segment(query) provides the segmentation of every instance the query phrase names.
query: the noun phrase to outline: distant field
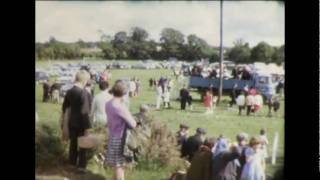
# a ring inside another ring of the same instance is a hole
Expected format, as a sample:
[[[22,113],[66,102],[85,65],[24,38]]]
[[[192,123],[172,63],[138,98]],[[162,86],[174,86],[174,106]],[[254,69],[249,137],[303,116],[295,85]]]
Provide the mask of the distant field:
[[[272,177],[275,171],[283,165],[284,151],[284,100],[281,101],[280,117],[267,118],[267,107],[265,106],[260,113],[260,114],[254,117],[238,116],[236,107],[232,110],[228,110],[227,105],[227,101],[229,101],[229,97],[223,97],[221,105],[217,107],[213,114],[209,115],[204,114],[205,110],[199,96],[195,91],[192,94],[195,100],[193,104],[194,107],[193,111],[181,111],[179,102],[173,100],[172,105],[173,109],[168,110],[154,111],[151,112],[154,116],[159,117],[168,124],[172,131],[177,131],[180,123],[183,122],[190,126],[190,132],[192,135],[197,127],[202,127],[206,128],[208,132],[208,136],[214,136],[216,137],[222,134],[234,141],[237,133],[242,132],[246,132],[250,135],[258,135],[260,129],[264,127],[267,131],[269,140],[271,144],[269,146],[269,155],[271,155],[272,144],[275,132],[279,132],[280,137],[279,141],[277,165],[275,166],[267,165],[267,176]],[[163,75],[167,75],[173,78],[173,74],[172,71],[163,69],[155,70],[137,70],[131,69],[129,70],[111,70],[112,75],[111,84],[117,79],[125,77],[138,77],[142,83],[142,91],[140,96],[132,98],[130,104],[131,104],[130,109],[132,113],[138,112],[138,109],[141,104],[155,104],[156,97],[155,96],[156,92],[148,87],[148,78],[158,78]],[[36,87],[36,106],[39,116],[41,122],[49,122],[58,123],[60,113],[61,105],[41,102],[42,90],[42,86],[38,85]],[[168,172],[164,169],[159,169],[161,170],[151,172],[143,170],[134,170],[127,174],[127,180],[139,180],[164,179],[169,176],[170,172]],[[106,171],[99,169],[92,161],[89,166],[90,170],[109,179],[110,175],[110,171]],[[35,67],[45,67],[49,62],[37,62]],[[80,61],[66,61],[69,62],[82,62]],[[176,86],[175,92],[172,95],[176,93],[178,89]],[[97,62],[108,62],[106,61],[94,61]],[[96,93],[98,92],[98,88],[96,88]],[[177,86],[177,82],[174,83]],[[53,63],[57,61],[52,61]]]

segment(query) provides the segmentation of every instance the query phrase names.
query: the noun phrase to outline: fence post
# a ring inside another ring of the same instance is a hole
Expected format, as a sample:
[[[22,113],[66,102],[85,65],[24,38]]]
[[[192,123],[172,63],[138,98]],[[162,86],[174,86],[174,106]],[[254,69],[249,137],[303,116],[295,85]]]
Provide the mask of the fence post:
[[[275,165],[276,163],[276,156],[278,144],[279,136],[278,132],[276,132],[275,135],[273,143],[272,154],[272,160],[271,161],[272,165]]]

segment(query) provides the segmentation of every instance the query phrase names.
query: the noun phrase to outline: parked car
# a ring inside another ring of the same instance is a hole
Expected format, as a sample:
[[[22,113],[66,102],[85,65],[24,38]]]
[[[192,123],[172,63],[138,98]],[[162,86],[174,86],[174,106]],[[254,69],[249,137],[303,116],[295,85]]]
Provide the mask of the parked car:
[[[58,83],[62,83],[63,84],[67,83],[71,83],[73,82],[75,78],[75,74],[69,73],[64,73],[56,79]]]
[[[146,65],[144,63],[140,61],[132,65],[132,68],[135,69],[147,69]]]
[[[168,61],[164,60],[165,61],[160,62],[160,64],[162,67],[163,68],[167,69],[169,64]]]
[[[117,61],[113,63],[112,66],[113,68],[122,69],[130,69],[131,67],[128,63],[121,61]]]
[[[180,69],[182,65],[182,62],[180,61],[169,61],[169,64],[167,65],[167,69],[173,69],[177,68]]]
[[[42,71],[36,71],[35,78],[36,78],[36,82],[40,82],[41,83],[45,81],[48,81],[49,79],[49,77],[47,73]]]
[[[154,61],[149,59],[150,60],[145,60],[143,63],[149,68],[147,69],[152,69],[161,68],[161,67],[158,63]]]
[[[60,89],[60,95],[61,97],[65,97],[67,91],[73,87],[75,85],[72,83],[66,83],[62,85]]]

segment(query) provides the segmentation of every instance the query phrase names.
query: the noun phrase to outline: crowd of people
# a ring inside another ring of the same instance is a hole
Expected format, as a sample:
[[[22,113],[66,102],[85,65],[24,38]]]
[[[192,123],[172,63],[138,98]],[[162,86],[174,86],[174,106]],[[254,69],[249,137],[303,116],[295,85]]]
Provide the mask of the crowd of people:
[[[242,115],[242,110],[246,110],[246,115],[251,115],[249,114],[257,115],[262,108],[264,104],[263,97],[259,91],[254,88],[250,88],[239,92],[241,94],[239,94],[232,92],[230,105],[231,107],[234,101],[237,105],[239,109],[239,115]],[[277,113],[280,108],[280,104],[279,97],[275,96],[274,97],[270,97],[267,99],[268,111],[268,116],[272,116],[272,110],[277,116]]]
[[[61,83],[56,79],[51,83],[50,84],[48,80],[45,80],[43,83],[42,89],[43,87],[43,96],[42,100],[43,102],[47,102],[60,103],[61,99],[64,95],[61,93],[61,89],[63,84]],[[106,81],[111,77],[111,73],[107,70],[106,70],[102,72],[96,72],[90,71],[87,66],[85,66],[80,69],[89,73],[90,78],[89,79],[85,86],[85,89],[93,96],[94,96],[95,90],[95,86],[100,80],[100,78],[105,78],[101,80]]]
[[[193,65],[191,72],[189,73],[193,76],[199,76],[205,78],[218,78],[220,73],[220,69],[218,68],[205,68],[201,66],[197,65],[195,65],[194,67]],[[252,73],[252,72],[249,67],[242,67],[238,66],[234,68],[233,67],[231,74],[231,78],[236,79],[247,80],[251,80],[253,76]],[[227,69],[223,67],[222,76],[223,78],[227,78],[229,77]]]
[[[62,106],[63,117],[68,119],[64,126],[67,126],[69,145],[69,160],[71,165],[76,168],[78,173],[86,173],[88,149],[81,147],[78,142],[78,138],[88,136],[92,127],[99,126],[103,127],[107,126],[109,134],[108,145],[106,151],[106,163],[114,168],[114,179],[120,180],[124,180],[124,168],[126,159],[124,155],[128,129],[132,129],[143,122],[136,120],[129,110],[128,105],[128,98],[138,96],[141,91],[141,81],[137,78],[131,78],[128,84],[122,80],[117,80],[110,89],[109,86],[110,72],[99,73],[99,76],[93,76],[85,69],[78,71],[75,77],[75,83],[73,87],[67,91]],[[217,138],[206,138],[206,130],[202,128],[198,128],[195,135],[189,137],[188,132],[189,126],[182,124],[178,133],[177,131],[177,145],[181,147],[181,157],[189,161],[191,164],[186,175],[186,180],[206,180],[227,179],[234,180],[238,179],[243,180],[262,180],[265,178],[264,169],[265,160],[268,156],[267,150],[268,140],[266,136],[266,131],[262,128],[259,139],[254,137],[249,140],[246,134],[242,133],[237,136],[237,144],[231,144],[230,141],[221,135]],[[149,87],[156,90],[156,109],[160,109],[162,103],[164,108],[170,108],[171,93],[174,88],[174,84],[173,80],[167,77],[162,77],[158,80],[151,78],[149,81]],[[262,108],[263,102],[261,94],[256,90],[252,88],[234,96],[233,100],[239,107],[239,112],[240,116],[243,109],[247,108],[247,114],[256,113]],[[180,90],[179,98],[182,111],[189,107],[192,111],[192,97],[188,88],[184,85]],[[214,107],[216,100],[212,90],[207,90],[204,99],[204,105],[206,108],[206,113],[211,113]],[[43,84],[44,93],[43,100],[47,102],[58,87],[53,85],[51,87],[47,82]],[[273,107],[276,112],[280,106],[279,99],[270,100],[269,107]],[[100,91],[97,95],[94,92],[95,83],[98,83]],[[139,116],[144,116],[147,107],[142,106]]]
[[[192,136],[187,135],[189,127],[185,124],[181,124],[180,129],[177,133],[177,143],[181,150],[181,157],[190,162],[190,166],[188,168],[186,173],[176,173],[172,176],[172,180],[179,178],[186,180],[259,180],[263,180],[266,178],[265,173],[265,167],[268,149],[268,140],[265,129],[261,129],[259,136],[254,136],[251,138],[245,133],[241,133],[236,136],[237,142],[230,143],[232,142],[221,134],[218,138],[212,137],[206,137],[207,131],[203,128],[197,128],[196,133]]]
[[[81,147],[78,143],[78,138],[82,137],[86,137],[90,134],[89,130],[92,126],[107,125],[109,131],[108,148],[106,151],[106,163],[114,167],[115,175],[114,174],[115,179],[124,179],[124,168],[125,158],[123,154],[126,135],[126,129],[134,128],[137,124],[127,107],[124,101],[124,97],[129,89],[126,83],[121,80],[116,81],[113,87],[110,90],[106,75],[105,77],[103,74],[99,81],[99,87],[101,92],[93,97],[93,94],[86,90],[87,83],[90,79],[89,73],[85,70],[81,70],[76,75],[75,85],[70,89],[67,92],[62,105],[62,111],[68,123],[63,123],[68,132],[69,148],[69,160],[71,165],[76,168],[78,173],[86,173],[88,149]]]
[[[239,89],[237,84],[235,84],[232,90],[230,95],[231,99],[229,103],[229,108],[233,107],[233,105],[237,105],[239,110],[237,114],[242,115],[242,111],[246,111],[246,116],[255,115],[259,115],[260,110],[264,107],[264,99],[261,93],[256,88],[252,87],[246,86],[242,89]],[[155,88],[156,92],[156,109],[161,109],[161,105],[162,103],[164,108],[168,108],[172,107],[170,103],[173,86],[173,80],[166,78],[162,77],[158,80],[150,78],[149,82],[149,86],[151,89]],[[205,114],[212,114],[217,102],[217,96],[214,95],[214,90],[213,85],[209,85],[211,86],[203,92],[205,93],[202,96],[203,102],[205,109]],[[185,111],[187,107],[191,110],[193,109],[192,102],[193,99],[190,92],[190,88],[187,88],[185,84],[183,84],[179,92],[178,100],[180,101],[180,109]],[[278,96],[274,96],[266,98],[266,102],[268,109],[268,116],[272,116],[272,111],[276,116],[280,107],[280,100]]]

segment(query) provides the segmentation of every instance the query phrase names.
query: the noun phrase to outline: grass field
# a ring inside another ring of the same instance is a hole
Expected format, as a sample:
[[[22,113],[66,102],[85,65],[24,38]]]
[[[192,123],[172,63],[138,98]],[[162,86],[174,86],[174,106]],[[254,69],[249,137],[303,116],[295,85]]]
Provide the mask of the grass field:
[[[280,139],[277,154],[277,164],[274,166],[267,164],[267,177],[272,177],[275,171],[283,165],[284,151],[284,101],[282,98],[280,112],[278,117],[267,118],[267,106],[263,107],[259,115],[247,117],[246,115],[238,116],[236,107],[232,110],[228,110],[227,105],[229,97],[223,97],[222,102],[219,107],[216,108],[213,114],[209,115],[204,114],[205,109],[202,102],[200,102],[200,96],[195,92],[191,92],[194,99],[193,105],[194,109],[193,110],[181,111],[179,102],[175,101],[171,102],[173,108],[168,110],[153,111],[151,112],[154,116],[159,117],[168,124],[172,131],[177,131],[181,122],[187,123],[190,127],[190,133],[194,134],[196,127],[202,127],[206,128],[208,132],[208,136],[213,136],[217,137],[221,134],[235,141],[236,134],[240,132],[246,132],[250,135],[258,135],[260,129],[264,127],[267,131],[267,135],[270,143],[269,147],[269,155],[271,155],[272,144],[275,132],[279,132]],[[142,83],[142,91],[140,96],[132,98],[130,102],[130,109],[132,113],[138,112],[138,109],[141,104],[155,104],[155,96],[156,92],[148,87],[148,78],[158,78],[162,75],[174,76],[171,70],[135,70],[131,69],[129,70],[111,70],[112,75],[111,84],[117,79],[127,77],[138,77]],[[44,122],[58,123],[61,110],[61,105],[49,103],[42,103],[42,88],[40,85],[36,85],[36,106],[40,120],[40,123]],[[170,173],[165,169],[161,169],[153,171],[139,170],[133,170],[127,171],[127,180],[140,180],[165,179],[169,177]],[[91,161],[88,168],[95,174],[89,174],[87,178],[81,178],[84,179],[103,179],[104,176],[107,179],[111,179],[111,171],[101,169],[92,161]],[[68,172],[62,169],[54,169],[50,172],[43,172],[40,174],[46,174],[63,175]],[[48,62],[37,62],[36,67],[45,67]],[[177,82],[175,82],[175,86],[177,87]],[[96,93],[99,91],[96,87]]]

